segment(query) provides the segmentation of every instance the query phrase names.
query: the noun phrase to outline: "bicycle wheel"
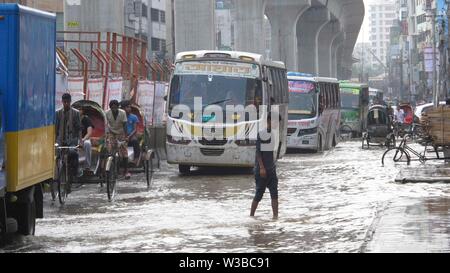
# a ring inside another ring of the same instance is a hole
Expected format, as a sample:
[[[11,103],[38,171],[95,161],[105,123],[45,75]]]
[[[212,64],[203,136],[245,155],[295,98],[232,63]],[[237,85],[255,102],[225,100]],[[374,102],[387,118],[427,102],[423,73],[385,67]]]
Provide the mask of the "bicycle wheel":
[[[109,158],[108,161],[106,171],[105,179],[106,179],[105,183],[107,186],[107,191],[108,199],[110,202],[114,199],[116,192],[117,169],[116,166],[116,159],[114,158]]]
[[[382,158],[382,165],[386,167],[387,166],[395,166],[406,165],[410,165],[411,160],[410,156],[404,149],[399,147],[395,147],[390,149],[385,152]]]
[[[68,196],[68,192],[69,184],[70,183],[69,178],[68,169],[65,163],[63,163],[59,171],[58,187],[58,191],[59,201],[61,205],[65,205]]]
[[[53,179],[50,184],[50,188],[51,192],[52,202],[55,202],[57,199],[59,194],[58,193],[58,180]]]

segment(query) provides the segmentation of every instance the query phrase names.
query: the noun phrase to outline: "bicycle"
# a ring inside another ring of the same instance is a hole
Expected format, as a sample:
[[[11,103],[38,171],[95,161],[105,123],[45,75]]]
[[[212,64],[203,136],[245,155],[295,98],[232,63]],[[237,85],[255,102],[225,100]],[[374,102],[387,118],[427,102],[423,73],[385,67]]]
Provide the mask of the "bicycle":
[[[425,164],[427,161],[436,160],[449,160],[449,158],[442,158],[439,154],[438,146],[434,145],[432,139],[428,137],[422,139],[421,143],[424,147],[424,152],[422,153],[418,152],[409,146],[406,142],[410,139],[414,139],[412,134],[406,134],[402,140],[399,146],[388,150],[384,154],[382,158],[382,165],[385,166],[385,165],[391,157],[394,164],[401,163],[405,163],[408,165],[410,165],[412,161],[419,161],[421,164]],[[427,153],[429,152],[429,148],[433,148],[433,152],[436,154],[436,158],[427,157]],[[413,160],[411,155],[414,155],[418,159]]]
[[[58,197],[60,204],[63,205],[66,203],[67,198],[71,191],[71,187],[74,179],[71,168],[69,160],[69,155],[71,150],[78,151],[79,146],[61,146],[55,145],[57,152],[57,164],[56,168],[57,172],[56,179],[56,186],[54,181],[51,186],[51,191],[53,200],[55,201],[57,196]],[[57,189],[57,194],[55,193]]]
[[[119,152],[120,148],[126,146],[127,142],[125,141],[120,141],[116,139],[112,143],[108,139],[108,145],[110,147],[106,161],[105,168],[105,173],[104,177],[107,188],[107,193],[109,202],[112,202],[114,200],[116,193],[116,186],[117,182],[120,163],[120,157]]]

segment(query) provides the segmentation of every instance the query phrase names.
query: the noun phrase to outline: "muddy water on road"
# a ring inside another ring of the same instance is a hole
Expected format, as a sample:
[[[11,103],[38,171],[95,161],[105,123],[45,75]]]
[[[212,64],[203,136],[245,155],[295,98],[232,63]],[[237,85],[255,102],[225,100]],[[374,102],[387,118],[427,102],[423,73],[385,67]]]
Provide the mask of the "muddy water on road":
[[[399,169],[381,167],[382,148],[361,151],[360,142],[347,142],[339,145],[335,150],[321,154],[289,154],[279,163],[280,189],[280,219],[276,221],[271,220],[270,195],[266,194],[254,219],[249,217],[249,210],[254,192],[254,182],[252,174],[247,171],[217,170],[200,170],[187,177],[179,176],[175,167],[165,167],[156,174],[152,190],[147,191],[143,176],[134,176],[133,182],[119,182],[117,201],[108,204],[105,190],[92,185],[76,189],[70,197],[66,206],[52,205],[47,195],[45,207],[46,218],[38,221],[36,237],[16,238],[14,244],[2,250],[8,252],[207,252],[341,252],[384,251],[371,243],[376,237],[376,230],[395,202],[395,207],[412,206],[411,200],[450,198],[450,192],[445,184],[394,184]],[[402,234],[404,230],[391,231],[393,240]]]

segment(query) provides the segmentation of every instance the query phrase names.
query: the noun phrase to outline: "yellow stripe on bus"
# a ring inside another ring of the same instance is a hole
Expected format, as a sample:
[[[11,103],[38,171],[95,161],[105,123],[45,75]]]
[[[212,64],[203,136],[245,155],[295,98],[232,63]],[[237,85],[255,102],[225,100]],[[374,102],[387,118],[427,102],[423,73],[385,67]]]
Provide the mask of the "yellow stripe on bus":
[[[49,126],[36,129],[26,130],[18,132],[10,132],[6,133],[6,169],[7,187],[9,192],[16,192],[39,183],[53,178],[54,172],[54,153],[55,131],[54,126]]]

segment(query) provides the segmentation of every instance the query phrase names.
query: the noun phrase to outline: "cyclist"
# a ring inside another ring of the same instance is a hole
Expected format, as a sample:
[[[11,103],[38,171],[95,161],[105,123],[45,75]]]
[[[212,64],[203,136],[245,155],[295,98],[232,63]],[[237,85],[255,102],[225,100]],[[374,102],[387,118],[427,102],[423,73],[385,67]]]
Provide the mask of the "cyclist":
[[[123,159],[122,161],[124,169],[124,175],[126,179],[130,179],[131,175],[128,171],[128,154],[126,141],[127,123],[128,119],[125,111],[118,108],[121,106],[117,100],[114,100],[109,103],[110,109],[106,113],[107,126],[106,127],[107,131],[108,149],[111,154],[112,150],[112,143],[116,144],[119,142],[125,142],[125,144],[119,146],[119,156]]]
[[[139,122],[139,120],[137,116],[133,114],[132,113],[131,102],[129,101],[123,101],[121,104],[123,110],[126,112],[127,116],[127,136],[126,140],[128,141],[128,147],[133,147],[134,155],[134,160],[133,164],[138,167],[140,155],[140,146],[139,141],[137,137],[137,126]]]
[[[70,94],[67,93],[62,96],[63,108],[56,112],[56,122],[55,120],[56,128],[56,143],[60,146],[75,147],[80,143],[81,137],[81,120],[79,111],[71,107],[71,101],[72,99]],[[69,151],[69,156],[68,156],[71,175],[76,176],[78,172],[79,158],[77,150],[74,149]]]

